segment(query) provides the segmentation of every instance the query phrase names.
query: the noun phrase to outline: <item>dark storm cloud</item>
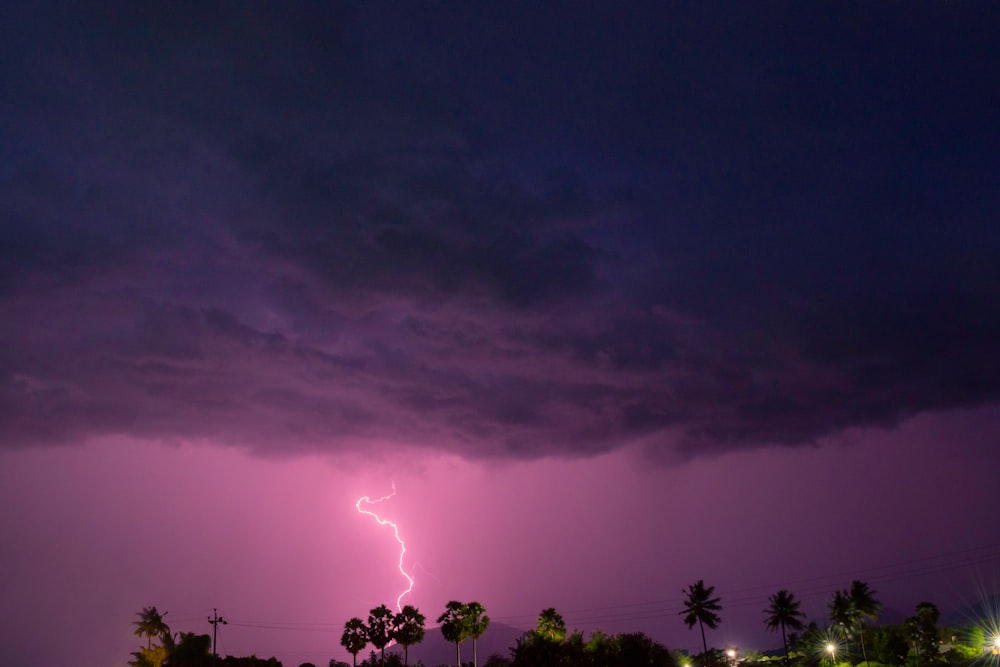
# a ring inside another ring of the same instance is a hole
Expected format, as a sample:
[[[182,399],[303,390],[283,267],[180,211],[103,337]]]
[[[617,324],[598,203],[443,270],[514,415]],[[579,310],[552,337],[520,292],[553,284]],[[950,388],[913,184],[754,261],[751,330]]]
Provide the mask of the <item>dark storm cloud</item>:
[[[967,4],[883,6],[704,5],[670,10],[651,4],[623,12],[609,6],[380,6],[368,4],[281,7],[228,5],[146,8],[5,7],[1,71],[4,90],[0,184],[0,433],[5,446],[73,442],[113,432],[148,438],[222,440],[269,452],[398,442],[454,450],[472,457],[582,456],[634,443],[684,456],[739,447],[804,444],[853,426],[890,426],[915,413],[995,402],[1000,396],[1000,242],[995,81],[1000,79],[994,8]]]

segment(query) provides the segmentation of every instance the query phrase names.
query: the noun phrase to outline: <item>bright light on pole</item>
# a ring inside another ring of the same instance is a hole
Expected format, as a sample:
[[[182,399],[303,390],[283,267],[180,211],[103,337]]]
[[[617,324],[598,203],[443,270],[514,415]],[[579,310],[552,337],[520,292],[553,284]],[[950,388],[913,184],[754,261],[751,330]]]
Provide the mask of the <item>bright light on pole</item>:
[[[826,650],[830,655],[831,659],[835,664],[836,660],[835,656],[836,650],[836,646],[832,642],[826,644]]]

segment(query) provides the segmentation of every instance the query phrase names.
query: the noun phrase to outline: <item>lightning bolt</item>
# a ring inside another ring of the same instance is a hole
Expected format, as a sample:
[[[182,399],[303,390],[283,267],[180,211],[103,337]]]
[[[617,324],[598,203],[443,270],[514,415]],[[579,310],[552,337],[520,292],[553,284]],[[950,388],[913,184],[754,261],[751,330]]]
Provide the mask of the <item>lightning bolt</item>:
[[[391,521],[382,518],[374,512],[367,509],[362,509],[362,503],[369,505],[374,505],[390,499],[396,495],[396,488],[394,482],[392,484],[392,493],[386,496],[373,500],[366,496],[359,498],[356,504],[356,508],[359,513],[373,517],[382,526],[389,525],[393,530],[395,538],[400,547],[398,566],[399,571],[408,582],[408,586],[397,598],[397,612],[402,610],[401,601],[403,597],[411,593],[414,586],[414,580],[404,569],[404,557],[406,550],[404,541],[400,536],[399,529],[397,525]]]

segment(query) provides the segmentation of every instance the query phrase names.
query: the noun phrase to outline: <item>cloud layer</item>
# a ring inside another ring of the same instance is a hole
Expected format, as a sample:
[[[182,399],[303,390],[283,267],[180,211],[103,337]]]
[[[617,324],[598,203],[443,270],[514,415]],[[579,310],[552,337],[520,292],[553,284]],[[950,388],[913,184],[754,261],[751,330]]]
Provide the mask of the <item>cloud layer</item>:
[[[505,9],[484,7],[382,8],[367,3],[318,13],[264,7],[128,9],[5,8],[2,23],[17,28],[1,48],[0,83],[17,94],[4,105],[0,181],[0,442],[9,447],[80,442],[106,433],[161,440],[213,440],[273,453],[399,445],[439,448],[474,458],[585,456],[633,444],[665,456],[691,456],[742,447],[804,444],[853,426],[890,425],[919,412],[994,403],[1000,396],[1000,229],[997,225],[1000,136],[992,115],[1000,72],[987,7],[866,8],[864,14],[831,17],[821,8],[638,9],[628,15],[577,6]]]

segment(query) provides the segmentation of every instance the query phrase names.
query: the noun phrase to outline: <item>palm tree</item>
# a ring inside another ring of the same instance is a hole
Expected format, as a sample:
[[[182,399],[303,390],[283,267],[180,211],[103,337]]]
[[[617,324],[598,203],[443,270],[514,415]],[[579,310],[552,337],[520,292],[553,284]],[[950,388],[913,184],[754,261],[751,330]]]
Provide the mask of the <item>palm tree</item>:
[[[340,642],[348,652],[352,654],[354,667],[357,667],[356,658],[357,654],[363,650],[368,643],[368,635],[367,628],[364,623],[360,618],[354,617],[346,623]]]
[[[555,608],[547,608],[542,610],[538,619],[536,632],[538,636],[546,640],[554,642],[562,642],[566,636],[566,626],[562,616],[556,612]]]
[[[800,604],[789,591],[783,589],[769,597],[770,606],[763,612],[768,615],[765,626],[772,631],[776,631],[780,626],[785,654],[785,663],[787,666],[789,659],[789,652],[786,634],[786,627],[795,630],[801,630],[804,626],[800,619],[804,617],[804,613],[799,610]]]
[[[460,602],[453,600],[447,603],[446,610],[436,621],[441,624],[441,633],[448,642],[455,643],[456,647],[456,663],[458,667],[461,667],[460,652],[460,645],[468,636],[467,632],[466,617],[467,612],[466,605]]]
[[[377,649],[381,650],[381,663],[384,664],[384,649],[393,638],[393,624],[394,616],[390,609],[384,604],[369,611],[367,627],[368,631],[368,640]]]
[[[484,614],[485,608],[478,602],[474,601],[466,604],[466,629],[468,636],[472,638],[473,642],[473,667],[477,667],[477,639],[484,634],[490,623],[490,618]]]
[[[871,590],[867,583],[857,580],[853,580],[849,589],[835,592],[834,596],[828,606],[831,623],[839,629],[846,638],[851,638],[854,632],[857,632],[863,658],[867,666],[870,667],[863,636],[864,622],[866,618],[876,619],[881,612],[882,606],[875,598],[875,591]]]
[[[875,597],[876,592],[869,587],[867,583],[857,580],[853,580],[848,594],[861,618],[866,617],[876,621],[882,610],[882,605]]]
[[[875,621],[881,613],[882,605],[875,597],[876,592],[869,587],[867,583],[859,580],[854,580],[851,585],[849,595],[857,614],[857,621],[858,633],[862,651],[867,667],[870,667],[865,647],[863,633],[865,617]]]
[[[161,637],[169,634],[169,628],[162,619],[168,612],[159,613],[154,605],[153,607],[144,607],[142,611],[137,613],[141,620],[132,623],[137,626],[133,633],[138,637],[147,636],[147,650],[151,645],[151,639],[154,637]]]
[[[420,643],[425,637],[425,617],[413,605],[407,605],[393,618],[393,637],[395,641],[404,647],[404,665],[408,665],[408,649],[410,645]]]
[[[700,628],[703,641],[703,650],[707,654],[707,644],[704,631],[704,625],[714,630],[721,620],[716,612],[721,611],[720,598],[711,598],[715,590],[714,586],[705,587],[703,580],[700,580],[694,584],[690,585],[685,592],[682,588],[682,593],[686,595],[684,603],[684,609],[679,613],[685,616],[684,621],[690,630],[697,621]]]
[[[855,611],[851,600],[847,592],[838,590],[834,594],[834,596],[828,604],[828,610],[830,622],[834,629],[846,639],[851,637],[855,619]]]

